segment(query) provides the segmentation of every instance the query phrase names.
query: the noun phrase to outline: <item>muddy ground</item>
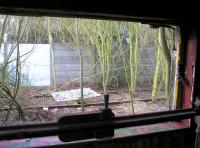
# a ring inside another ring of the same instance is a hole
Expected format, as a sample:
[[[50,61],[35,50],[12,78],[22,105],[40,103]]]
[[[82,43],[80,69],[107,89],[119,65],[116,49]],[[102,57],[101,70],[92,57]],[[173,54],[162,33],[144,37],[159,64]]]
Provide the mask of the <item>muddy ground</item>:
[[[46,123],[55,122],[61,117],[65,115],[69,115],[78,113],[82,113],[81,112],[80,102],[76,100],[72,101],[57,102],[49,95],[40,95],[36,97],[31,98],[26,96],[31,96],[34,94],[43,92],[49,89],[40,87],[36,87],[38,88],[30,89],[26,88],[21,92],[19,101],[24,110],[26,117],[26,121],[19,120],[18,113],[12,110],[6,123],[7,127],[9,125],[27,124]],[[161,90],[158,95],[159,100],[155,103],[150,102],[151,95],[151,91],[147,89],[137,89],[134,99],[138,101],[134,101],[134,106],[135,114],[162,111],[168,110],[166,101],[163,96],[163,92]],[[128,96],[127,88],[121,87],[110,91],[109,96],[110,94],[110,99],[111,105],[109,106],[114,112],[115,116],[119,116],[130,115],[132,114],[131,104]],[[102,96],[93,98],[85,99],[85,111],[87,113],[100,111],[103,107],[103,105],[97,105],[103,102],[103,93]],[[0,126],[5,118],[8,111],[0,111]],[[87,86],[100,93],[102,93],[101,87],[92,85],[94,86]],[[67,90],[71,89],[78,88],[76,85],[72,87],[67,87],[61,90]],[[5,108],[7,106],[1,102],[1,108]],[[113,105],[112,102],[119,102]],[[62,108],[56,107],[54,106],[62,106]],[[72,105],[74,107],[68,107]],[[64,108],[63,106],[68,106]]]

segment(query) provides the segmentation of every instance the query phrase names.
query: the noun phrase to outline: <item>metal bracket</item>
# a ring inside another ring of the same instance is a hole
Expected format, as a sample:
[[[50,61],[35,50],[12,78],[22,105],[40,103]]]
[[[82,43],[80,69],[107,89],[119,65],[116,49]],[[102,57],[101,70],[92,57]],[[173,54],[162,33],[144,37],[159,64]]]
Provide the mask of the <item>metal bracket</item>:
[[[99,112],[93,113],[87,114],[89,113],[84,113],[71,116],[65,116],[59,119],[58,122],[60,124],[65,124],[66,126],[68,125],[81,123],[84,124],[90,124],[88,123],[93,122],[108,121],[114,119],[114,114],[111,109],[110,110],[108,106],[109,104],[109,95],[105,94],[107,95],[104,95],[104,109],[103,109]],[[59,139],[64,142],[81,140],[93,138],[100,138],[113,137],[114,135],[114,129],[103,129],[99,130],[91,129],[93,130],[81,131],[83,132],[66,133],[68,132],[64,133],[58,135]]]

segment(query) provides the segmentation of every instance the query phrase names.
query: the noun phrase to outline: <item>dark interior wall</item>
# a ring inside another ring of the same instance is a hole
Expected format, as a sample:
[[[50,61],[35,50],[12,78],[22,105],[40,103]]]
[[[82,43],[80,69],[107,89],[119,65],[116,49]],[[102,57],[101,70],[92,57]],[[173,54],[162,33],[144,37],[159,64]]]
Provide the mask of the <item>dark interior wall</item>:
[[[139,1],[135,1],[131,2],[127,0],[119,1],[111,1],[109,2],[105,0],[98,1],[82,0],[73,0],[69,1],[63,0],[55,0],[57,1],[49,0],[0,0],[0,13],[4,14],[25,15],[30,15],[39,16],[43,15],[60,16],[77,17],[107,19],[112,19],[136,21],[141,21],[145,23],[156,23],[163,24],[161,23],[173,24],[186,23],[188,22],[193,23],[197,23],[198,9],[195,9],[196,7],[195,3],[188,3],[184,8],[184,2],[179,3],[167,1],[158,2],[141,0]]]
[[[173,7],[168,7],[168,9],[162,9],[162,7],[157,6],[157,12],[152,12],[150,8],[144,9],[144,5],[134,6],[132,8],[126,8],[129,2],[123,1],[121,4],[121,9],[114,7],[106,7],[106,3],[101,2],[100,4],[94,1],[91,6],[76,1],[66,4],[66,0],[58,0],[54,1],[46,0],[0,0],[0,14],[26,15],[30,15],[39,16],[43,15],[76,17],[95,18],[112,19],[136,21],[141,21],[145,23],[160,24],[184,24],[189,25],[196,24],[198,20],[198,17],[194,17],[197,13],[194,11],[191,12],[184,9],[180,11]],[[167,133],[162,133],[154,135],[130,138],[123,139],[119,139],[115,141],[109,141],[106,143],[97,143],[83,144],[76,146],[71,145],[71,147],[79,147],[77,148],[86,147],[111,147],[132,147],[154,148],[158,147],[167,148],[175,147],[178,148],[190,148],[194,147],[195,134],[193,129],[186,132],[186,131]],[[138,11],[133,8],[138,7],[143,9]],[[199,78],[195,80],[199,83]],[[191,16],[186,16],[185,14],[189,14]],[[196,64],[199,65],[199,59]],[[169,12],[167,16],[165,12]],[[196,83],[196,86],[199,86],[199,84]],[[170,5],[172,6],[172,2]],[[198,53],[199,56],[199,50]],[[196,71],[199,72],[199,70]]]
[[[115,139],[99,140],[91,141],[73,142],[75,143],[67,144],[57,145],[57,147],[61,147],[78,148],[194,148],[195,134],[195,132],[187,129],[183,130],[171,131],[169,131],[151,134],[137,136],[131,137],[126,137]],[[53,146],[48,146],[51,147],[55,147]]]

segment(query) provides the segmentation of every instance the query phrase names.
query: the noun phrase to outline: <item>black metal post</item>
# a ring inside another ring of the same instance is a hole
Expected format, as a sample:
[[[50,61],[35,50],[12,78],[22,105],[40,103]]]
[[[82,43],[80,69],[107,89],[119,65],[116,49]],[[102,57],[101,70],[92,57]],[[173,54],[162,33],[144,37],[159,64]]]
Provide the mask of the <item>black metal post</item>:
[[[104,97],[105,109],[108,109],[109,101],[109,95],[107,94],[105,94]]]

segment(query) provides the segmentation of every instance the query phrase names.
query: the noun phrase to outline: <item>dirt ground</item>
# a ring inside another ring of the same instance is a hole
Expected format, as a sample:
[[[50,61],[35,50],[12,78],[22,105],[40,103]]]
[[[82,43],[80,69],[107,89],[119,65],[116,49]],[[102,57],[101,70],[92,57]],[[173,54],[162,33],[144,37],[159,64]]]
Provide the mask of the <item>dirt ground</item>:
[[[55,122],[61,117],[65,115],[69,115],[78,113],[82,113],[81,112],[80,102],[76,100],[70,101],[56,102],[50,95],[41,96],[37,97],[20,99],[19,101],[23,108],[26,115],[26,121],[22,121],[20,120],[16,111],[12,111],[7,121],[6,126],[10,125],[27,124],[46,123]],[[151,93],[149,90],[145,90],[137,89],[134,99],[138,101],[134,101],[134,106],[135,114],[162,111],[168,110],[166,101],[163,97],[162,91],[159,92],[158,97],[159,98],[157,102],[153,103],[149,100],[147,100],[151,98]],[[132,114],[131,104],[128,97],[127,88],[123,87],[110,91],[109,95],[110,97],[109,102],[111,102],[109,106],[112,110],[114,112],[115,116],[119,116],[130,115]],[[84,103],[86,107],[84,108],[87,113],[100,111],[103,107],[103,104],[97,105],[103,102],[103,93],[102,96],[86,99]],[[31,94],[43,91],[48,89],[44,88],[33,88],[35,89],[26,90],[23,94],[28,96],[31,90]],[[5,118],[7,111],[0,111],[0,126]],[[97,86],[87,86],[100,93],[102,92],[101,88]],[[63,90],[67,90],[77,88],[76,86],[68,88],[63,88]],[[64,108],[54,107],[55,106],[69,106]],[[118,102],[117,104],[112,104],[112,102]],[[68,107],[72,105],[74,107]],[[5,105],[0,105],[3,106]]]

